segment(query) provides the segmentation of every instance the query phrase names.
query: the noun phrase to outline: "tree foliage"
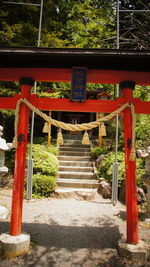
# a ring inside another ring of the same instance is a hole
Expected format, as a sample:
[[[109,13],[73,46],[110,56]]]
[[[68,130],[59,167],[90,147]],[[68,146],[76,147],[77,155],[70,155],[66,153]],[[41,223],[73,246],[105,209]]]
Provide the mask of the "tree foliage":
[[[115,162],[115,156],[114,152],[111,152],[107,154],[104,159],[101,163],[98,169],[98,176],[101,177],[105,177],[108,182],[112,183],[113,169],[112,167],[114,162]],[[118,155],[119,170],[118,185],[120,189],[122,182],[125,178],[125,167],[124,154],[123,152],[119,152]],[[139,187],[141,187],[143,186],[143,182],[141,178],[144,173],[144,162],[141,158],[137,158],[137,183]]]
[[[55,1],[45,0],[44,3],[43,10],[42,31],[41,46],[48,47],[79,47],[90,48],[88,47],[107,48],[112,47],[115,37],[114,31],[115,31],[114,1],[81,0],[77,1],[71,0],[53,0]],[[1,45],[30,46],[37,46],[37,42],[39,21],[39,15],[40,7],[9,4],[4,3],[1,4],[0,19],[0,41]],[[32,1],[28,0],[27,3],[32,3]],[[39,0],[35,2],[40,4]]]
[[[31,46],[36,45],[37,41],[38,31],[38,17],[39,15],[37,11],[38,7],[32,6],[28,6],[3,3],[2,1],[1,5],[0,14],[0,44],[4,46]],[[32,1],[25,1],[29,3]]]

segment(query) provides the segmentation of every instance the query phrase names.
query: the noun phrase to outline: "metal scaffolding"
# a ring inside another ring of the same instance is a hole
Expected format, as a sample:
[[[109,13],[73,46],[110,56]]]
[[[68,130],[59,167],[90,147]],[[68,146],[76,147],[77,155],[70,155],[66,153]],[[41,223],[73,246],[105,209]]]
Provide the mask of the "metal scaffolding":
[[[119,169],[118,158],[118,114],[116,117],[116,131],[115,148],[115,162],[113,165],[113,170],[112,187],[112,202],[114,206],[117,202],[118,196],[118,173]],[[116,32],[116,46],[118,50],[120,47],[120,13],[127,12],[131,13],[131,14],[140,12],[138,13],[150,12],[150,10],[148,9],[139,10],[133,9],[120,9],[120,2],[121,1],[117,0],[116,5],[116,19],[117,23]],[[120,96],[119,95],[119,85],[117,85],[116,88],[116,97]]]

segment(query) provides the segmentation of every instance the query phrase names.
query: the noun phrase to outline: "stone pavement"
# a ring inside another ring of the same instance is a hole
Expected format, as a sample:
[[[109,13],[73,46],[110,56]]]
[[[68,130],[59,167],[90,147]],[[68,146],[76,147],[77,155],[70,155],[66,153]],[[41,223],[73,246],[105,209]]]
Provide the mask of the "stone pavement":
[[[95,199],[86,201],[69,198],[52,198],[33,201],[24,201],[23,220],[23,231],[30,234],[31,238],[31,247],[28,254],[20,256],[12,260],[0,260],[0,266],[6,267],[23,266],[35,266],[39,267],[43,266],[66,267],[83,266],[87,267],[96,266],[113,266],[117,267],[126,266],[150,266],[149,262],[144,263],[147,265],[134,264],[127,259],[123,259],[118,255],[117,248],[117,244],[120,239],[126,236],[125,206],[118,202],[116,206],[112,206],[110,200],[104,200],[101,196],[97,196]],[[10,211],[11,201],[10,191],[1,191],[0,203],[7,207]],[[142,224],[142,221],[140,224],[140,238],[145,240],[145,239],[150,241],[149,225]],[[9,230],[10,215],[7,219],[1,219],[0,224],[0,232],[2,233]]]

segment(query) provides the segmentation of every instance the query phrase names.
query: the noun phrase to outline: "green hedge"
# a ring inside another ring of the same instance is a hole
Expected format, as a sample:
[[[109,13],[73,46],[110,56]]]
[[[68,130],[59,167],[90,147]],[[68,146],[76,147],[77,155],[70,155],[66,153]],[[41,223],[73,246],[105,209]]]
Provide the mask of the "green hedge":
[[[111,183],[112,182],[113,168],[113,164],[115,161],[115,153],[113,152],[111,152],[107,154],[104,159],[101,163],[98,169],[98,174],[99,178],[104,177],[107,181]],[[125,178],[125,168],[124,153],[122,152],[118,152],[119,173],[118,180],[118,186],[120,187],[122,183],[122,182]],[[141,178],[145,171],[144,170],[144,162],[141,158],[137,158],[136,165],[137,163],[137,182],[138,186],[142,187],[143,186],[143,182]]]
[[[33,188],[32,192],[34,197],[38,197],[43,196],[47,197],[50,196],[51,192],[53,192],[56,186],[56,181],[58,170],[58,158],[57,160],[58,151],[57,147],[52,145],[49,148],[47,145],[41,144],[33,144],[32,150],[33,154],[33,174],[34,172],[33,179]],[[29,147],[28,149],[28,155],[29,153]]]
[[[105,148],[103,147],[93,147],[91,150],[91,154],[93,159],[96,160],[101,154],[105,154],[109,151]]]
[[[33,175],[33,195],[34,193],[35,197],[39,197],[37,196],[41,197],[43,196],[45,197],[49,197],[56,187],[56,177],[45,175],[41,174],[43,173],[38,173]]]

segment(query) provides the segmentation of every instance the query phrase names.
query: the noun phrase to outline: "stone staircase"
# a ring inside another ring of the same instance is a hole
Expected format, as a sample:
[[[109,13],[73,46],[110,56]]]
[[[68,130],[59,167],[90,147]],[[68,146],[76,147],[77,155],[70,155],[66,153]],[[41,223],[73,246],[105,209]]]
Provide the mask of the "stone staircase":
[[[96,180],[96,176],[94,172],[94,169],[92,160],[90,152],[91,150],[90,145],[82,145],[81,137],[81,138],[72,139],[70,140],[70,136],[68,136],[69,139],[65,139],[64,141],[64,145],[60,146],[59,149],[60,151],[58,159],[59,159],[59,178],[57,182],[58,187],[56,191],[57,193],[60,191],[62,192],[75,191],[79,192],[84,191],[88,192],[93,191],[97,191],[98,185],[98,180]]]

